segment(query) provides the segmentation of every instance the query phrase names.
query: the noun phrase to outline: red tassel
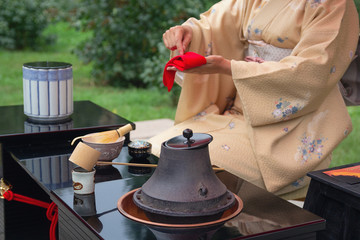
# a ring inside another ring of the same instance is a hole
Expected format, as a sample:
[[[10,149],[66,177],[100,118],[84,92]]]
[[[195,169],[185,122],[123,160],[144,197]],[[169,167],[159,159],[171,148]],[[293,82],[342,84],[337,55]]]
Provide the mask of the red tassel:
[[[3,196],[6,200],[11,201],[13,200],[37,206],[47,209],[46,216],[51,222],[49,234],[50,240],[56,240],[56,227],[58,220],[58,210],[57,205],[53,202],[49,203],[38,200],[31,198],[18,194],[13,193],[11,190],[7,190],[3,195]]]

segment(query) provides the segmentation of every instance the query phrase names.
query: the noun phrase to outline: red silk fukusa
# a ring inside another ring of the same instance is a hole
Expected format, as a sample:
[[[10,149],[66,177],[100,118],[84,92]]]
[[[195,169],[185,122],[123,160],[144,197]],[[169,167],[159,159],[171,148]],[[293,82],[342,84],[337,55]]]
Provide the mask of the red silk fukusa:
[[[176,56],[169,60],[168,62],[165,66],[165,68],[163,74],[163,85],[167,87],[169,92],[172,89],[174,82],[176,71],[167,70],[168,67],[175,67],[179,70],[183,71],[191,68],[198,67],[202,65],[206,64],[206,60],[204,56],[198,54],[193,52],[187,52],[183,55]]]

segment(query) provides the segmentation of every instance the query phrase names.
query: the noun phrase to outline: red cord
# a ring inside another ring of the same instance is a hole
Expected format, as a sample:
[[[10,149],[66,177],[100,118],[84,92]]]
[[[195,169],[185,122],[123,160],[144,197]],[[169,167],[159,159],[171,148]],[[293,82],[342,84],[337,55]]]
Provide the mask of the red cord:
[[[26,203],[37,206],[47,209],[46,216],[51,222],[49,234],[50,240],[56,240],[56,227],[58,220],[58,210],[57,205],[53,202],[49,203],[38,200],[21,195],[13,193],[11,190],[7,190],[3,195],[4,198],[9,201],[13,200]]]
[[[50,240],[56,240],[56,227],[58,220],[58,210],[57,205],[53,202],[52,202],[47,209],[46,215],[47,217],[51,222],[49,234],[50,234]]]

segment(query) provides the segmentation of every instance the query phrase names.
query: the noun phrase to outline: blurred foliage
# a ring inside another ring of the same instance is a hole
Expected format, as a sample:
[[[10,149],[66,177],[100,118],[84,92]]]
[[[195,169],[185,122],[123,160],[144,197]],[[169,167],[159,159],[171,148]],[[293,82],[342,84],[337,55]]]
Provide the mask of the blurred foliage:
[[[180,24],[192,16],[198,17],[200,13],[206,10],[214,0],[185,0],[181,1],[175,0],[82,0],[77,9],[76,16],[77,21],[75,23],[78,28],[84,31],[92,31],[93,35],[92,38],[84,42],[77,48],[76,53],[86,62],[92,62],[93,66],[93,75],[98,83],[103,84],[110,84],[114,86],[135,86],[139,87],[156,86],[160,86],[162,79],[162,74],[163,68],[169,57],[169,51],[163,47],[162,40],[162,35],[165,30],[174,25]]]
[[[358,13],[360,13],[360,0],[354,0]]]
[[[54,2],[50,1],[34,0],[29,0],[25,1],[19,0],[0,0],[0,47],[2,48],[11,50],[29,48],[36,49],[38,46],[43,44],[47,41],[51,41],[51,39],[40,38],[42,32],[51,20],[51,14],[49,10],[51,9]]]
[[[46,30],[49,25],[59,22],[70,22],[73,18],[75,12],[81,0],[63,0],[59,1],[55,0],[48,0],[44,1],[40,0],[0,0],[0,49],[15,50],[21,50],[25,49],[34,50],[47,50],[46,47],[50,45],[54,45],[58,38],[57,33],[49,34],[44,34],[43,30]]]

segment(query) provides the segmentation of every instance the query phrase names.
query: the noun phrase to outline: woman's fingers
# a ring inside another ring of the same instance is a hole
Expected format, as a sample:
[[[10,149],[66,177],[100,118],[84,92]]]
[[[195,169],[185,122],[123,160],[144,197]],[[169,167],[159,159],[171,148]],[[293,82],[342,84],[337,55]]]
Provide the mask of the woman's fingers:
[[[184,53],[183,41],[184,37],[184,31],[183,27],[179,26],[177,26],[173,28],[174,36],[174,43],[177,50],[179,51],[180,55],[183,55]]]
[[[183,31],[184,31],[182,43],[183,45],[183,50],[185,51],[190,43],[192,39],[192,28],[188,26],[184,25],[183,27]]]
[[[180,55],[184,54],[185,50],[189,44],[191,40],[192,36],[192,31],[190,27],[184,26],[174,26],[167,30],[163,35],[163,40],[165,47],[173,51],[177,49],[178,50]]]
[[[177,47],[176,42],[176,34],[178,34],[176,28],[177,27],[173,27],[169,29],[163,34],[163,39],[164,45],[169,49],[173,49],[171,48]]]
[[[167,70],[170,71],[180,71],[175,67],[169,66],[171,67],[167,67]]]

